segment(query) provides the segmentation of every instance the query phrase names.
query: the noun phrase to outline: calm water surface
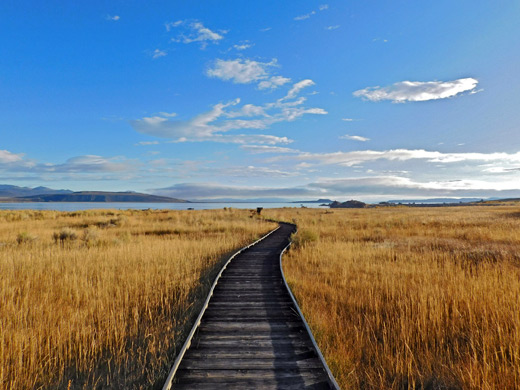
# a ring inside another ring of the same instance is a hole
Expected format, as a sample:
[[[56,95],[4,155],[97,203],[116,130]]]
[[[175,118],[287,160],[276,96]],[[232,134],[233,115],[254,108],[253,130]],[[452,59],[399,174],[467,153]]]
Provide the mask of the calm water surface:
[[[33,203],[0,203],[0,210],[22,210],[26,209],[39,210],[76,211],[80,210],[103,209],[118,209],[122,210],[129,209],[161,209],[184,210],[191,208],[196,210],[213,209],[220,209],[226,207],[245,209],[256,209],[257,207],[270,208],[297,207],[302,207],[297,203],[264,203],[260,202],[256,203],[133,203],[129,202],[117,203],[113,203],[75,202],[37,202]],[[320,207],[318,203],[306,203],[304,207],[311,207],[315,208]]]

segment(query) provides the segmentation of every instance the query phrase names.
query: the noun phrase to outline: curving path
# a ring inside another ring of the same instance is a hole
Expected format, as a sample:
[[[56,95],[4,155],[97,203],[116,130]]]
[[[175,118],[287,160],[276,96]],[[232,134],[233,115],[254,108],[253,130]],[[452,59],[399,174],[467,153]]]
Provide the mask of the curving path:
[[[295,225],[281,224],[279,228],[262,240],[234,257],[223,272],[215,288],[189,347],[166,383],[163,389],[336,389],[337,385],[316,348],[296,305],[286,287],[280,268],[280,255],[288,244],[291,233],[295,231]]]

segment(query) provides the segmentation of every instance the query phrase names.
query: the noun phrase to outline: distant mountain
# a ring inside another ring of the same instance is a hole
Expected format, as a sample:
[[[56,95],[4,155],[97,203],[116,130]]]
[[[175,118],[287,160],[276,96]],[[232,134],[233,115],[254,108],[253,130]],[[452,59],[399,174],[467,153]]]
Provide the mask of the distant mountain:
[[[317,199],[319,200],[314,200],[298,201],[294,201],[290,203],[315,203],[328,204],[333,202],[332,200],[328,199]]]
[[[35,187],[37,188],[22,187],[11,185],[0,185],[0,198],[4,197],[5,198],[17,197],[38,195],[51,194],[64,194],[73,193],[69,190],[57,190],[45,187]]]
[[[92,191],[83,191],[81,192],[73,192],[62,194],[47,194],[37,195],[18,197],[14,199],[15,201],[28,202],[128,202],[151,203],[191,203],[185,200],[161,196],[132,192],[114,192]]]

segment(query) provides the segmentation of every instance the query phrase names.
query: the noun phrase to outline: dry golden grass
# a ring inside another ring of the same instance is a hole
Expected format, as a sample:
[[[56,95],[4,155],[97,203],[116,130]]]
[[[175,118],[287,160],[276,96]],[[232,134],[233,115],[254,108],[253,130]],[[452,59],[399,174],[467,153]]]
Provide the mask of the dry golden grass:
[[[520,207],[501,207],[411,208],[388,208],[353,210],[264,210],[268,217],[284,220],[294,220],[299,226],[294,247],[284,260],[284,271],[332,371],[344,389],[520,389]]]
[[[223,256],[271,230],[276,225],[249,218],[249,211],[231,210],[208,211],[90,211],[70,213],[27,211],[0,211],[0,389],[71,389],[118,388],[131,389],[152,388],[165,379],[176,350],[180,347],[194,317]]]

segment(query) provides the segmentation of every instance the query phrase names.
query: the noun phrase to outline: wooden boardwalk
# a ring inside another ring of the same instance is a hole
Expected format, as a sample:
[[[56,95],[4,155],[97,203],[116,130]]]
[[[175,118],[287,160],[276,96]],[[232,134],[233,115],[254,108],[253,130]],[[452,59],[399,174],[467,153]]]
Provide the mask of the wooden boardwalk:
[[[253,246],[239,254],[230,262],[218,281],[189,348],[165,385],[164,389],[227,389],[337,389],[335,382],[319,354],[293,300],[286,287],[280,268],[280,254],[288,244],[290,235],[296,228],[292,225],[282,223],[279,229]]]

